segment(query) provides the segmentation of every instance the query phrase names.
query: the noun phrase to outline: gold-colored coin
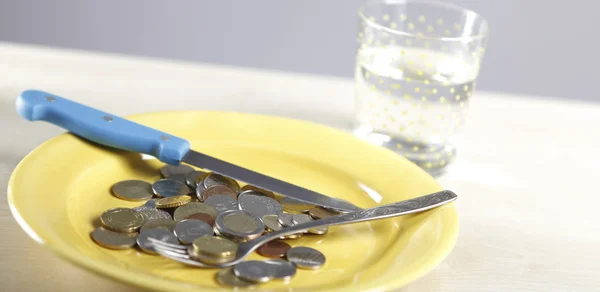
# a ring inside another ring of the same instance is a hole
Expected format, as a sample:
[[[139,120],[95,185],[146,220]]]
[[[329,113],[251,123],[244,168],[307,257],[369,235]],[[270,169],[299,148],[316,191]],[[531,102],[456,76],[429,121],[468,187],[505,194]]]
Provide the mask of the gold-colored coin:
[[[142,215],[138,212],[134,210],[126,208],[114,208],[106,211],[101,215],[100,220],[102,225],[108,229],[113,231],[120,232],[131,232],[137,230],[144,223],[144,219]]]
[[[255,239],[259,237],[263,234],[263,232],[257,233],[243,237],[236,236],[232,234],[224,233],[220,233],[216,227],[215,229],[215,234],[222,237],[230,240],[234,242],[239,243],[246,242]]]
[[[149,221],[142,225],[140,229],[140,232],[142,232],[149,229],[158,228],[162,228],[168,230],[172,232],[177,222],[174,221],[169,219],[164,219],[160,218],[162,219],[157,219]]]
[[[301,233],[295,233],[297,234],[292,234],[284,236],[284,239],[296,239],[301,238],[303,234]]]
[[[327,233],[328,233],[328,227],[322,227],[318,228],[308,229],[308,233],[318,235],[323,235]]]
[[[101,246],[105,248],[118,250],[131,248],[136,245],[137,232],[129,233],[120,233],[108,230],[102,227],[99,227],[92,231],[90,235],[94,242]]]
[[[251,190],[256,191],[274,199],[276,198],[274,193],[270,191],[264,189],[251,185],[246,185],[240,189],[240,194],[246,191]]]
[[[278,221],[278,215],[266,215],[261,218],[267,230],[267,231],[272,232],[281,230],[283,227]]]
[[[290,197],[285,197],[280,200],[280,202],[284,210],[290,213],[299,214],[304,213],[311,209],[312,208],[316,206],[299,201]]]
[[[192,247],[188,252],[193,259],[208,263],[221,263],[230,261],[234,259],[237,253],[237,244],[230,240],[216,236],[203,236],[194,240]]]
[[[182,206],[190,202],[191,202],[191,197],[187,195],[181,195],[179,196],[168,197],[162,198],[160,199],[155,202],[155,207],[158,208],[170,208]]]
[[[237,244],[234,242],[224,238],[216,236],[206,236],[197,238],[193,242],[193,246],[196,252],[207,255],[212,256],[219,257],[228,256],[236,254],[237,250]]]
[[[197,251],[193,246],[188,248],[188,253],[190,258],[196,261],[199,261],[208,264],[220,264],[230,262],[236,259],[234,255],[222,256],[223,257],[210,256]]]
[[[151,199],[153,195],[152,185],[146,181],[138,180],[127,180],[116,183],[111,189],[114,196],[121,199],[131,201],[145,201]]]
[[[330,217],[339,215],[339,214],[322,208],[320,207],[313,207],[315,208],[311,208],[308,212],[309,215],[316,220]]]
[[[242,233],[249,233],[255,231],[259,226],[255,219],[253,217],[246,214],[234,214],[224,217],[223,221],[224,227],[232,231]]]
[[[216,209],[210,205],[204,203],[196,202],[191,202],[178,208],[174,211],[173,215],[175,221],[180,221],[193,214],[200,213],[205,213],[212,216],[214,219],[218,214]]]
[[[216,275],[216,279],[218,283],[224,286],[229,287],[244,287],[249,288],[253,287],[257,284],[256,283],[244,280],[237,277],[233,271],[233,268],[224,268],[226,269],[221,269]]]

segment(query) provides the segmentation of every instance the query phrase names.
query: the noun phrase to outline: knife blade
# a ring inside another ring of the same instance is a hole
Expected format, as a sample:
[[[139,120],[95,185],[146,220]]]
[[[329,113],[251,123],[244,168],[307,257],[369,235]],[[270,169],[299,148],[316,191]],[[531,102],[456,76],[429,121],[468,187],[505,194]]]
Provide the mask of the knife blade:
[[[166,164],[177,165],[182,162],[218,173],[273,192],[311,204],[343,212],[357,211],[362,209],[348,202],[327,196],[305,188],[292,184],[192,150],[189,142],[181,138],[75,102],[53,94],[37,90],[25,90],[17,97],[16,104],[17,112],[24,118],[31,121],[45,121],[63,128],[76,135],[93,142],[114,148],[152,155]]]
[[[183,162],[203,168],[262,188],[273,192],[289,196],[302,201],[343,212],[358,211],[362,209],[349,203],[330,197],[321,194],[299,186],[256,172],[198,152],[189,150],[183,158]]]

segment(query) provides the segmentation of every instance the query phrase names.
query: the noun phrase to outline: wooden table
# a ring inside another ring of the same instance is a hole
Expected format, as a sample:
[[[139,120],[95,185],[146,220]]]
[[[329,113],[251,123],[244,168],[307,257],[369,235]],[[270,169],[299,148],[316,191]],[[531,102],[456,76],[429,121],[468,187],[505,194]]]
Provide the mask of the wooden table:
[[[600,179],[600,104],[481,92],[477,92],[473,99],[462,146],[459,150],[458,159],[447,174],[438,179],[442,185],[462,196],[457,203],[460,219],[460,233],[456,247],[444,262],[423,278],[405,287],[402,291],[590,291],[600,289],[600,230],[596,216],[600,195],[596,184]],[[34,88],[76,99],[91,106],[121,115],[168,109],[214,109],[261,113],[304,119],[346,129],[352,117],[353,80],[200,64],[193,64],[8,44],[0,44],[0,151],[0,185],[5,189],[11,172],[22,157],[46,139],[63,132],[50,124],[25,122],[15,113],[14,100],[22,90]],[[24,233],[13,218],[6,203],[5,195],[0,206],[0,225],[3,235],[0,241],[0,282],[4,291],[132,291],[136,290],[72,266],[39,246]]]

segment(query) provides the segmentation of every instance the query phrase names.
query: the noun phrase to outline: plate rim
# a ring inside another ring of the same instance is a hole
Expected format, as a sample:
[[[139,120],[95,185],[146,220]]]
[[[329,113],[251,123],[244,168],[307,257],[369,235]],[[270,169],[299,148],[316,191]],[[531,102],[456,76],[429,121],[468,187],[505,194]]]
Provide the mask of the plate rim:
[[[141,287],[155,291],[176,291],[164,283],[170,282],[181,284],[181,281],[164,278],[157,279],[148,274],[139,273],[134,270],[126,270],[127,274],[135,275],[135,277],[127,277],[121,270],[115,271],[104,264],[96,262],[86,257],[82,257],[72,249],[42,238],[27,222],[21,215],[14,202],[13,188],[15,183],[15,177],[18,176],[24,164],[28,163],[31,158],[46,147],[55,143],[60,143],[60,140],[69,139],[74,135],[69,132],[63,132],[41,143],[28,152],[19,162],[13,170],[8,181],[7,200],[11,213],[24,232],[38,244],[49,250],[62,260],[107,279],[117,281],[135,287]],[[308,125],[312,127],[318,127],[324,130],[334,131],[353,138],[359,143],[363,143],[378,151],[395,155],[400,159],[410,164],[411,171],[417,171],[429,176],[438,189],[443,190],[438,181],[415,164],[403,157],[394,153],[390,150],[369,143],[359,139],[341,129],[313,121],[268,114],[215,110],[166,110],[164,111],[151,111],[123,116],[123,118],[137,122],[141,119],[155,115],[179,113],[210,113],[220,115],[241,115],[265,119],[279,119],[285,121]],[[377,284],[382,289],[395,289],[400,288],[421,278],[426,275],[447,258],[455,246],[458,238],[460,222],[454,201],[446,205],[453,207],[449,215],[453,224],[448,224],[450,229],[442,245],[438,248],[437,257],[427,265],[422,265],[402,280],[389,281]],[[342,288],[330,289],[326,291],[343,291],[346,290]],[[190,287],[203,288],[189,283]],[[139,277],[145,278],[144,281],[138,281]],[[160,285],[149,285],[155,282]]]

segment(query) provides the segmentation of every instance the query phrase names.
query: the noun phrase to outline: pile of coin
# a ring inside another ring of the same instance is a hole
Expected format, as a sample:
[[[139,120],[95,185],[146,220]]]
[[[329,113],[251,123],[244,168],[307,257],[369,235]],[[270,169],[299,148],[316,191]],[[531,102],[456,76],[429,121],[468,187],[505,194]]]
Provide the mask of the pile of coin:
[[[275,231],[314,220],[337,215],[338,213],[308,204],[250,185],[241,186],[237,181],[219,174],[197,170],[185,165],[174,166],[166,165],[160,169],[162,179],[152,183],[140,180],[126,180],[114,184],[111,191],[115,197],[130,201],[144,201],[144,204],[134,208],[115,208],[107,210],[100,216],[101,225],[91,232],[91,238],[100,246],[111,249],[125,249],[137,247],[142,251],[149,254],[157,254],[153,240],[179,246],[186,246],[190,259],[209,264],[225,263],[236,259],[237,244],[257,238],[266,233]],[[225,286],[248,287],[274,279],[289,281],[296,273],[296,268],[307,269],[319,269],[325,264],[325,256],[317,250],[307,247],[293,247],[283,240],[299,238],[304,235],[322,235],[328,232],[328,228],[317,228],[290,235],[268,242],[257,249],[257,253],[270,259],[262,261],[253,260],[241,262],[233,267],[220,270],[216,275],[217,282]]]

